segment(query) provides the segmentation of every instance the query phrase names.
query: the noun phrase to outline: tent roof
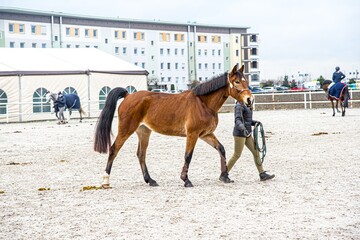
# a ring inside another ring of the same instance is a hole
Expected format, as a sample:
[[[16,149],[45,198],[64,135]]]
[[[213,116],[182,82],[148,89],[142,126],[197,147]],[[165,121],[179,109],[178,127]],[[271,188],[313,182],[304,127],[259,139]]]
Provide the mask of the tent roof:
[[[0,75],[33,75],[84,74],[91,72],[142,75],[146,75],[149,73],[142,68],[134,65],[114,56],[104,52],[95,48],[71,48],[73,49],[64,48],[0,48]]]

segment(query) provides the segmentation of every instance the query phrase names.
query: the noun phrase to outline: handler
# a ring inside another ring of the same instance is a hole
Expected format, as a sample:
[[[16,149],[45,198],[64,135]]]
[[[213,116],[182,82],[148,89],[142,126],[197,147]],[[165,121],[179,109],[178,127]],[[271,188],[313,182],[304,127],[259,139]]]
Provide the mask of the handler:
[[[263,168],[262,163],[259,152],[256,148],[255,144],[254,139],[251,134],[252,132],[252,126],[255,126],[255,123],[261,123],[252,119],[252,108],[247,106],[243,103],[236,102],[234,114],[235,116],[235,124],[233,132],[234,140],[234,154],[228,162],[227,167],[229,172],[240,157],[242,152],[245,145],[251,152],[253,156],[255,164],[258,170],[261,181],[271,180],[276,175],[267,173]]]

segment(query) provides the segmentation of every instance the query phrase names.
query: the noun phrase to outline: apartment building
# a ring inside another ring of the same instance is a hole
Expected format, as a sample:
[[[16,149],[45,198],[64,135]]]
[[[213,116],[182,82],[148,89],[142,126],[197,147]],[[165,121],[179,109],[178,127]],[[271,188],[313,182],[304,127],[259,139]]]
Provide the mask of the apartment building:
[[[125,19],[88,16],[51,12],[39,11],[0,7],[0,47],[13,48],[97,48],[143,68],[149,72],[148,81],[150,86],[172,90],[187,90],[194,80],[205,81],[218,74],[228,71],[237,63],[245,65],[245,72],[252,85],[258,85],[260,79],[258,34],[248,33],[248,27],[225,26],[209,25],[193,23],[182,23]]]

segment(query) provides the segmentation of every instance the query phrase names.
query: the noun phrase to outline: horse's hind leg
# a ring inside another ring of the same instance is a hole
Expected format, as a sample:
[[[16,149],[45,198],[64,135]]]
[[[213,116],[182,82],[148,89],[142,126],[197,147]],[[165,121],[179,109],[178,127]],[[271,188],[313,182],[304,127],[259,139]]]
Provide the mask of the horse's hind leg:
[[[124,136],[122,136],[118,134],[115,141],[109,150],[109,154],[104,176],[103,179],[102,187],[106,189],[106,188],[110,188],[110,186],[109,179],[113,162],[119,151],[123,145],[130,135]]]
[[[333,112],[333,115],[331,116],[335,116],[335,111],[334,100],[331,99],[332,108]]]
[[[228,183],[233,182],[228,176],[228,171],[227,167],[226,162],[225,150],[222,144],[221,144],[213,133],[210,134],[200,138],[213,147],[218,151],[220,155],[221,169],[221,174],[219,180],[225,183]]]
[[[83,118],[82,117],[82,112],[80,107],[79,112],[80,117],[80,121],[81,123]]]
[[[341,105],[342,115],[344,118],[345,114],[345,107],[343,103],[341,101],[340,105]]]
[[[145,159],[146,157],[146,152],[148,145],[151,132],[151,130],[147,127],[143,125],[140,125],[136,132],[138,136],[139,142],[138,141],[137,157],[138,157],[141,168],[145,182],[149,184],[151,186],[158,186],[157,182],[151,178],[147,168]]]

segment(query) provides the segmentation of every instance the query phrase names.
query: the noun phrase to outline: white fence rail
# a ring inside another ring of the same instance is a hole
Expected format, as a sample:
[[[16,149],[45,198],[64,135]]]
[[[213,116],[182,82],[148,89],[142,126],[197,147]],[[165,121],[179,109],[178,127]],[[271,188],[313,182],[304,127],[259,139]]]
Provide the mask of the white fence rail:
[[[304,109],[316,107],[316,104],[330,104],[323,91],[319,92],[309,91],[304,92],[287,92],[281,93],[277,92],[269,93],[254,94],[255,99],[254,104],[255,110],[257,107],[271,105],[271,106],[286,105],[290,106],[294,105],[299,109],[298,105],[302,105]],[[49,112],[45,112],[33,113],[33,106],[39,104],[39,102],[23,102],[21,103],[0,103],[0,109],[6,109],[5,114],[0,114],[0,123],[21,122],[47,120],[56,120],[56,115]],[[82,101],[82,107],[86,113],[86,117],[98,117],[101,111],[99,107],[101,101]],[[360,103],[360,90],[349,90],[351,98],[349,102],[349,106],[352,107],[353,103]],[[77,110],[73,110],[71,118],[79,118],[79,114]],[[289,101],[277,100],[280,96],[288,96]],[[223,107],[234,107],[234,102],[225,104]],[[267,101],[258,101],[256,100],[265,97],[272,99]],[[311,100],[313,99],[324,99],[322,100]],[[300,100],[298,96],[303,96]],[[114,114],[117,115],[117,110]],[[120,104],[121,100],[117,103]],[[294,108],[293,106],[288,108]],[[234,100],[229,100],[230,102]],[[324,105],[329,106],[331,105]]]

